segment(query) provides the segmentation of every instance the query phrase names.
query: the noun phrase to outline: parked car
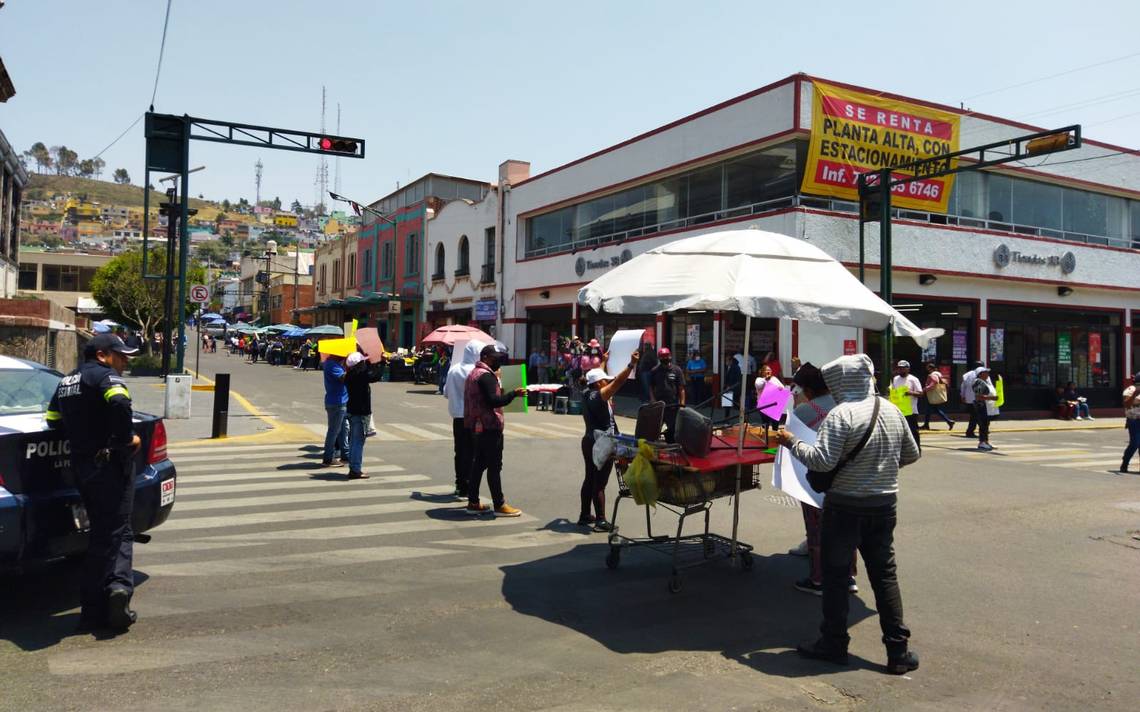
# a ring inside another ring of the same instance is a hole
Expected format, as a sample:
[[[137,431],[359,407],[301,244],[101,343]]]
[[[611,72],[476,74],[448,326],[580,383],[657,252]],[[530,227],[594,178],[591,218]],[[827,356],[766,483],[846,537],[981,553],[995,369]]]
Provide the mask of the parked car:
[[[41,364],[0,355],[0,570],[18,570],[84,553],[87,546],[87,516],[70,468],[70,444],[63,433],[47,428],[43,416],[62,374]],[[166,431],[161,417],[135,411],[133,425],[142,442],[135,459],[135,496],[132,524],[137,540],[150,539],[143,534],[165,522],[173,508],[176,488],[176,468],[166,455]]]

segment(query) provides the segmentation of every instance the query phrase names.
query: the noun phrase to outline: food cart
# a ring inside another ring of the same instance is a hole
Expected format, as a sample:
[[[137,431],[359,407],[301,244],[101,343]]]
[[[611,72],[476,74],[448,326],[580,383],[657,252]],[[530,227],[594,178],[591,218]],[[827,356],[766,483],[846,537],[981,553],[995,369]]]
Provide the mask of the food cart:
[[[943,333],[941,329],[921,329],[865,286],[839,262],[806,240],[752,228],[714,232],[683,239],[650,250],[611,270],[578,291],[578,303],[600,312],[628,314],[658,314],[680,310],[736,311],[746,315],[743,352],[748,355],[752,318],[788,318],[825,324],[877,330],[891,329],[895,335],[912,337],[922,346]],[[678,498],[676,505],[659,499],[679,514],[677,536],[672,538],[674,568],[669,587],[672,592],[680,589],[677,553],[685,541],[698,541],[705,552],[712,550],[711,558],[727,558],[744,568],[749,567],[751,547],[738,541],[741,492],[760,488],[758,467],[774,458],[758,448],[744,448],[747,434],[746,407],[740,407],[735,449],[718,448],[714,458],[701,462],[689,457],[685,465],[675,460],[676,474],[706,481],[711,477],[716,481],[709,495]],[[707,532],[710,501],[723,495],[725,466],[732,471],[731,485],[733,524],[729,538]],[[635,540],[612,531],[606,565],[617,567],[622,546],[632,543],[662,543],[649,529],[649,541]],[[705,514],[705,533],[690,539],[683,536],[684,519],[700,512]],[[616,522],[617,508],[628,491],[619,459],[619,494],[611,521]],[[742,379],[738,404],[744,404],[748,384]],[[658,456],[677,457],[664,448],[657,448]],[[650,523],[647,503],[647,528]]]

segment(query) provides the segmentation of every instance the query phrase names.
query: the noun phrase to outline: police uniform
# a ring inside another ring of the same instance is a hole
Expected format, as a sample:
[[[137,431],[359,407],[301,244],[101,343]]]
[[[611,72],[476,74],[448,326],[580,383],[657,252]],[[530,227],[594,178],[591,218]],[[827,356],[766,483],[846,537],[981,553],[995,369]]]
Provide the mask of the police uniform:
[[[116,335],[102,334],[92,339],[85,348],[85,362],[62,379],[45,415],[49,427],[64,429],[71,443],[71,467],[90,522],[88,551],[83,565],[81,584],[81,626],[126,629],[136,618],[128,606],[133,591],[133,533],[131,525],[134,491],[133,413],[130,395],[123,379],[116,370],[96,360],[95,353],[116,351],[128,355],[134,353]]]

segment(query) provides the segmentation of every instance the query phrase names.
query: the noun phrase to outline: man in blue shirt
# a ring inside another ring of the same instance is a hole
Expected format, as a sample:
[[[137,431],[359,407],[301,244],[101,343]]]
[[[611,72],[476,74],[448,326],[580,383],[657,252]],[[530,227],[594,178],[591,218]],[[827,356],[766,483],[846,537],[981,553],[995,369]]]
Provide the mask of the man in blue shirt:
[[[329,467],[347,464],[349,452],[348,430],[346,424],[348,393],[344,382],[346,373],[343,357],[329,355],[322,366],[325,391],[324,403],[327,415],[327,429],[324,446],[322,466]]]
[[[691,388],[692,396],[689,400],[693,403],[695,407],[705,400],[707,396],[704,388],[704,381],[707,370],[707,364],[701,356],[700,351],[694,350],[686,366],[687,373]]]

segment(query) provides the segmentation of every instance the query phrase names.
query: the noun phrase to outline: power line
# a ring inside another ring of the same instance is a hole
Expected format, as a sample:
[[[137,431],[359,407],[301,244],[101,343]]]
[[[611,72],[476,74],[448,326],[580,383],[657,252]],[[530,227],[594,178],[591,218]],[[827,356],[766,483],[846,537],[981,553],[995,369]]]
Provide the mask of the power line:
[[[124,131],[102,150],[93,157],[95,158],[99,158],[108,150],[112,147],[128,133],[146,114],[140,114]]]
[[[1135,57],[1140,56],[1140,52],[1136,52],[1127,55],[1072,69],[999,88],[966,97],[965,100],[973,99],[1041,82],[1098,67],[1130,59]]]
[[[170,15],[171,6],[173,0],[167,0],[163,30],[155,77],[154,86],[150,103],[150,107],[152,111],[154,106],[161,70]]]

